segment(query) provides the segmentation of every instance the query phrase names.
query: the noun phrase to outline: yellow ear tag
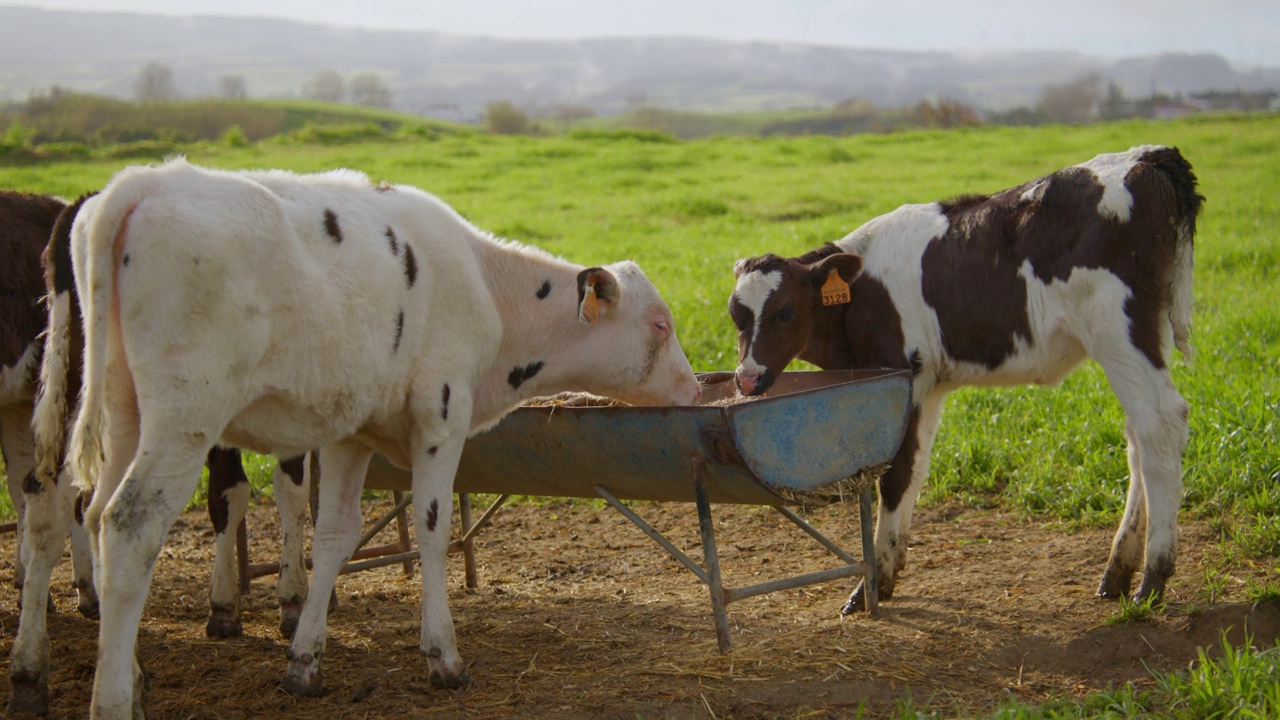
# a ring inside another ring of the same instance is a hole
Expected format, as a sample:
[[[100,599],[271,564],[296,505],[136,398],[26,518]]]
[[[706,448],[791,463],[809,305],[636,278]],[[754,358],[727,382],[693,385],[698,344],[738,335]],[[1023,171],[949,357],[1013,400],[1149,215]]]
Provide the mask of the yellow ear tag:
[[[597,298],[594,285],[586,285],[585,292],[580,313],[580,318],[588,324],[592,325],[596,324],[598,317],[598,311]]]
[[[836,270],[832,269],[827,279],[821,289],[822,302],[824,306],[829,306],[848,303],[851,301],[850,286],[842,280]]]

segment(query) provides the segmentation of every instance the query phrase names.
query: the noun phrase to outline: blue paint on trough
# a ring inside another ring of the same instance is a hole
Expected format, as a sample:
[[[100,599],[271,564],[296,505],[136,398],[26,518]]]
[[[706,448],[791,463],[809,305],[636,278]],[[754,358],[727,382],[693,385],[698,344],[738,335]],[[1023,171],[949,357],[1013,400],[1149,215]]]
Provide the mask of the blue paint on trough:
[[[776,490],[807,491],[847,478],[864,468],[891,460],[904,436],[910,401],[910,374],[905,370],[784,372],[766,397],[730,404],[723,402],[734,395],[732,373],[711,373],[699,377],[704,383],[704,405],[689,407],[520,407],[492,429],[467,440],[457,475],[454,491],[596,498],[595,486],[602,485],[621,500],[695,501],[693,461],[701,458],[706,493],[710,502],[768,505],[783,504]],[[365,484],[367,488],[410,490],[410,474],[375,455]]]

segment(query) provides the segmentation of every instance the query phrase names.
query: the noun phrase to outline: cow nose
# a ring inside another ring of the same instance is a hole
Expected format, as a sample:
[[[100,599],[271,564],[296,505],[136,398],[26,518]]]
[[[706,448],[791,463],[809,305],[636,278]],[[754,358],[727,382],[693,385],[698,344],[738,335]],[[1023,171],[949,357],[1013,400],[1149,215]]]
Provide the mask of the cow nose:
[[[735,376],[738,386],[743,393],[749,394],[753,392],[758,382],[759,376],[747,373],[739,372]]]

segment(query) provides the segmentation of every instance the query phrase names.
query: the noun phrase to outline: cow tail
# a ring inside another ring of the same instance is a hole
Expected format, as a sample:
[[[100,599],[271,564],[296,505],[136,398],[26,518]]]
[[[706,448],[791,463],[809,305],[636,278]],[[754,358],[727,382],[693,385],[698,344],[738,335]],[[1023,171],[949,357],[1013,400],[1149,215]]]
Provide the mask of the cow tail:
[[[151,182],[126,170],[119,174],[97,199],[93,210],[75,224],[72,236],[72,251],[76,273],[76,284],[81,305],[85,339],[80,409],[71,436],[68,461],[75,474],[77,485],[84,491],[96,486],[99,473],[107,459],[104,437],[108,437],[105,408],[105,382],[109,357],[108,343],[112,322],[119,317],[116,281],[116,252],[125,240],[129,217],[150,189]]]
[[[1189,364],[1194,360],[1194,349],[1190,342],[1193,304],[1193,293],[1194,237],[1196,233],[1197,218],[1205,199],[1197,190],[1197,179],[1189,162],[1185,159],[1177,148],[1168,148],[1162,153],[1157,163],[1172,185],[1177,207],[1175,219],[1176,233],[1173,274],[1170,287],[1170,319],[1173,330],[1174,344],[1183,355],[1185,362]]]

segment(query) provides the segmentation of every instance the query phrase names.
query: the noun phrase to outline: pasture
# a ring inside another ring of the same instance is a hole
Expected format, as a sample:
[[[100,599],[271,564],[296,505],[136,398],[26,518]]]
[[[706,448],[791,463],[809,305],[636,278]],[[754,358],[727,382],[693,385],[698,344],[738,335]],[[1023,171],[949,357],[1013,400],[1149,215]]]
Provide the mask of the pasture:
[[[704,591],[635,530],[596,505],[525,502],[481,542],[481,589],[464,594],[459,578],[449,584],[463,653],[478,658],[477,687],[456,694],[427,691],[415,642],[415,585],[392,572],[339,581],[345,608],[335,616],[329,696],[311,702],[274,693],[286,644],[275,634],[271,591],[259,580],[248,602],[245,639],[221,645],[200,637],[208,572],[205,518],[189,513],[160,566],[140,639],[151,666],[235,676],[251,666],[253,704],[242,713],[183,698],[181,680],[156,682],[153,708],[166,717],[413,715],[428,709],[458,716],[789,716],[855,714],[861,697],[878,717],[908,698],[926,712],[988,713],[1009,697],[1037,703],[1087,696],[1122,681],[1153,687],[1148,670],[1184,669],[1199,646],[1222,650],[1215,630],[1234,627],[1230,642],[1240,645],[1246,623],[1263,647],[1275,644],[1280,580],[1280,326],[1280,118],[1266,115],[1035,129],[992,128],[841,138],[673,140],[652,134],[619,132],[544,138],[449,136],[338,144],[194,144],[185,151],[191,162],[219,167],[279,167],[306,172],[343,166],[435,192],[481,228],[587,264],[634,257],[664,295],[695,371],[732,369],[737,357],[726,309],[735,259],[768,251],[794,255],[840,237],[872,217],[905,203],[997,190],[1103,153],[1149,142],[1177,146],[1191,162],[1207,200],[1196,237],[1194,365],[1175,363],[1174,380],[1191,407],[1179,565],[1163,613],[1126,627],[1106,623],[1131,616],[1091,597],[1128,483],[1121,413],[1099,368],[1089,363],[1056,388],[967,389],[949,400],[908,566],[882,619],[835,618],[848,588],[839,583],[730,606],[740,652],[716,657]],[[102,186],[123,160],[0,168],[0,187],[73,196]],[[751,563],[809,562],[751,510],[723,516],[746,533],[733,553]],[[57,635],[93,638],[92,624],[71,616],[64,614],[50,625],[64,693],[90,681],[92,649],[75,649]],[[0,651],[7,655],[17,609],[11,585],[0,596]],[[853,539],[857,525],[840,508],[812,511],[840,537]],[[254,508],[255,553],[270,555],[271,508]],[[653,508],[653,512],[683,517],[694,545],[691,508]],[[4,543],[0,578],[12,580],[12,544]],[[269,492],[269,460],[259,460],[258,489]],[[1111,654],[1087,655],[1089,644],[1115,647]],[[56,704],[74,717],[84,706]]]

